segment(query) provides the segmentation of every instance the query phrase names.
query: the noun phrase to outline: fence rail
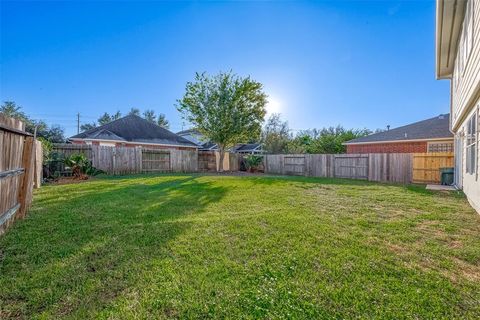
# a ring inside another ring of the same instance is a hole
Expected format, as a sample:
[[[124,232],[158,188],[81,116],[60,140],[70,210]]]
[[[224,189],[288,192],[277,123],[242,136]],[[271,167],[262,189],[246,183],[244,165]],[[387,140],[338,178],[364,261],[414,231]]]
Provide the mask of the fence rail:
[[[440,178],[439,169],[442,167],[453,167],[453,153],[423,153],[407,154],[403,153],[391,154],[342,154],[338,155],[328,154],[279,154],[265,155],[264,160],[265,172],[271,174],[296,175],[318,177],[332,177],[369,180],[370,181],[404,183],[440,183]]]

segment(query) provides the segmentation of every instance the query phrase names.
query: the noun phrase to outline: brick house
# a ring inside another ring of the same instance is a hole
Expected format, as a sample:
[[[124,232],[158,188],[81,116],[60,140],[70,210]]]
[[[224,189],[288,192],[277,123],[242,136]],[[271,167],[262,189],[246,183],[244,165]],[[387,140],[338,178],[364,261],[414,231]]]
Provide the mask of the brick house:
[[[106,124],[70,137],[69,141],[74,144],[81,144],[107,146],[118,146],[135,147],[139,146],[147,148],[162,149],[172,149],[183,150],[198,149],[198,145],[168,130],[135,115],[129,115]]]
[[[449,114],[444,114],[436,117],[414,123],[400,127],[362,137],[345,142],[347,153],[414,153],[437,152],[453,152],[453,135],[449,130]]]

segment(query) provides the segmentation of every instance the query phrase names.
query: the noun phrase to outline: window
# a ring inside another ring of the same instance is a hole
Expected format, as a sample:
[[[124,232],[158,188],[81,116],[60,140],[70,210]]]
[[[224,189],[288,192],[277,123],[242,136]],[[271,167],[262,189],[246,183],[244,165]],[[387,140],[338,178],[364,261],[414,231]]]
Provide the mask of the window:
[[[467,3],[465,15],[462,27],[461,37],[459,41],[458,49],[457,54],[454,65],[454,73],[453,77],[454,87],[456,89],[460,80],[460,75],[463,75],[464,72],[468,63],[469,58],[471,54],[474,42],[474,21],[473,17],[474,7],[474,0],[468,0]]]
[[[474,2],[473,0],[469,0],[467,3],[466,14],[464,25],[465,31],[465,65],[467,62],[473,47],[473,42],[474,28],[473,24]]]
[[[428,152],[453,152],[453,143],[443,142],[441,143],[429,143],[428,146]]]
[[[466,172],[470,174],[476,173],[477,148],[477,112],[475,112],[467,122],[466,149]]]
[[[463,52],[462,53],[462,72],[463,72],[468,62],[469,57],[473,47],[473,31],[474,33],[473,26],[473,0],[468,0],[463,24],[463,28],[461,44]]]

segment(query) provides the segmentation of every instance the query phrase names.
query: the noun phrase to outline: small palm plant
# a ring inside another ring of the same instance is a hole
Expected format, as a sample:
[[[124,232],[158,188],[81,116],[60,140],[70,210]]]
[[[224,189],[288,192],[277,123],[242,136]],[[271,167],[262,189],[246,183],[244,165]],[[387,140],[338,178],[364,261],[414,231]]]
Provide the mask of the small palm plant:
[[[255,171],[262,162],[263,161],[263,157],[261,156],[253,155],[249,155],[245,157],[245,165],[247,170],[251,172]]]
[[[74,178],[81,179],[85,179],[86,177],[85,172],[85,168],[87,168],[89,163],[89,162],[85,155],[79,153],[75,153],[65,159],[65,165],[71,168],[72,172]]]
[[[88,179],[88,176],[94,176],[105,173],[103,171],[98,169],[92,166],[92,163],[84,154],[76,153],[69,157],[65,158],[64,162],[66,166],[71,168],[74,178],[83,179]]]

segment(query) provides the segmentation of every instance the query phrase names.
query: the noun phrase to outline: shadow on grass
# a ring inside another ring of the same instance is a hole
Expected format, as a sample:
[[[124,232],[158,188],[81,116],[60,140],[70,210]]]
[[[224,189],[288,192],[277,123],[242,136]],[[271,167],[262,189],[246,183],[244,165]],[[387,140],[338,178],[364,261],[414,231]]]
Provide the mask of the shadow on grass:
[[[209,204],[220,201],[226,194],[226,188],[197,180],[195,176],[174,176],[153,178],[149,177],[110,179],[75,185],[49,187],[48,195],[39,196],[28,219],[21,221],[0,239],[0,302],[0,318],[16,317],[25,318],[40,314],[51,315],[78,313],[82,309],[100,309],[133,286],[142,266],[156,259],[171,256],[169,243],[193,225],[186,217],[202,213]]]

